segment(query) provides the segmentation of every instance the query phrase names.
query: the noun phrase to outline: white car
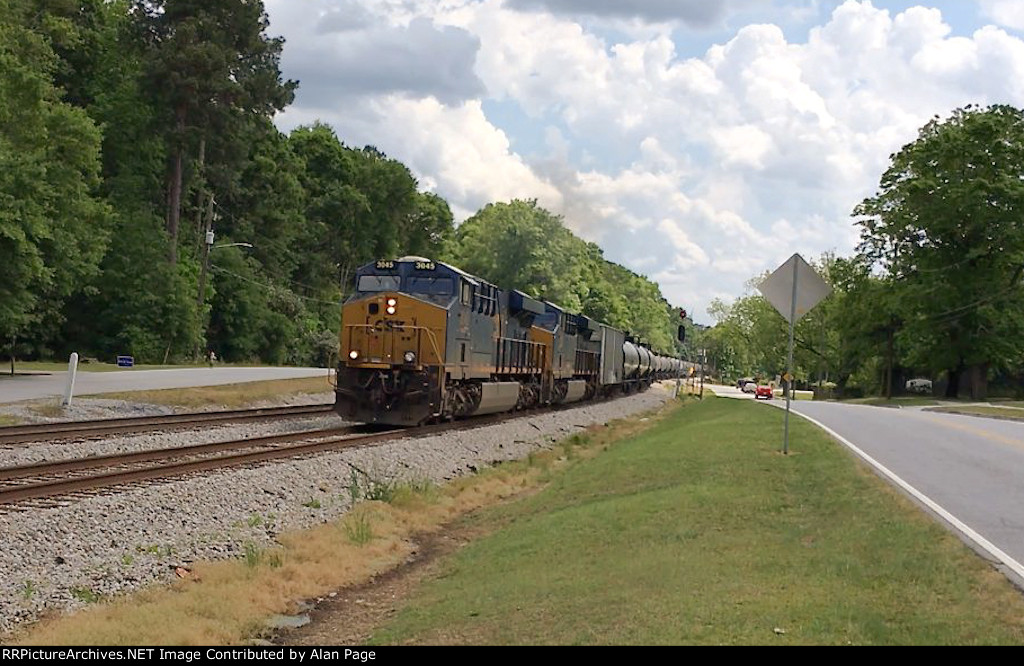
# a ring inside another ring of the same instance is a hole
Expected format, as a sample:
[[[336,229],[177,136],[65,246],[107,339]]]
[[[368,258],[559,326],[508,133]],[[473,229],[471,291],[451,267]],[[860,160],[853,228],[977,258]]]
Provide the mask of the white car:
[[[931,393],[933,389],[932,381],[928,379],[919,378],[906,381],[905,389],[909,392],[918,393]]]
[[[757,388],[757,382],[749,382],[744,384],[741,390],[743,393],[747,393],[754,394]]]

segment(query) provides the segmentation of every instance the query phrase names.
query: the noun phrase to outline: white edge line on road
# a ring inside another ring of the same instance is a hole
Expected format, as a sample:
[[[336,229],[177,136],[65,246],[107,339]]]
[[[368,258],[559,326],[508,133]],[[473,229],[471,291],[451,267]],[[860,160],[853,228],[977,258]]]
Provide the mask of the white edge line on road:
[[[814,424],[839,441],[892,481],[941,517],[962,534],[986,552],[994,559],[1009,568],[1024,581],[1024,565],[1018,562],[901,478],[848,440],[827,426],[813,418],[796,411],[792,412]]]

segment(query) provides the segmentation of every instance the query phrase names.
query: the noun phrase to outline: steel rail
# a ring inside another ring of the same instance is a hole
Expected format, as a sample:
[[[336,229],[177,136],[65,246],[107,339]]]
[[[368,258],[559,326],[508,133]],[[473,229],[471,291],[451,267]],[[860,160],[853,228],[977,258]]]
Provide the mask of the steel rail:
[[[404,430],[394,430],[375,434],[331,439],[323,441],[269,449],[265,450],[148,467],[132,470],[113,472],[90,476],[22,485],[0,489],[0,505],[7,505],[34,499],[48,498],[105,487],[180,476],[187,474],[305,455],[407,436]]]
[[[327,437],[350,434],[361,426],[349,426],[347,427],[298,432],[185,446],[145,450],[136,452],[87,457],[7,467],[0,467],[0,482],[20,478],[78,471],[188,456],[215,453],[236,449],[253,448],[292,441],[307,440],[319,437]]]

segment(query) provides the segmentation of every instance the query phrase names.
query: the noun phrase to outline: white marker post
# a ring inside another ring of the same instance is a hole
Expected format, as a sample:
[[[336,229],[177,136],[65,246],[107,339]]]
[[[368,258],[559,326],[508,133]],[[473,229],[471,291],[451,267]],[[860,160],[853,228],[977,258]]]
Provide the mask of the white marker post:
[[[757,288],[765,297],[789,323],[789,343],[787,361],[787,377],[786,384],[787,402],[783,453],[788,456],[789,419],[791,400],[794,396],[793,385],[793,363],[795,328],[796,322],[831,293],[832,289],[799,254],[795,254]]]
[[[74,386],[79,358],[79,356],[77,352],[71,354],[69,361],[68,372],[68,383],[62,403],[63,406],[70,406],[72,402]]]

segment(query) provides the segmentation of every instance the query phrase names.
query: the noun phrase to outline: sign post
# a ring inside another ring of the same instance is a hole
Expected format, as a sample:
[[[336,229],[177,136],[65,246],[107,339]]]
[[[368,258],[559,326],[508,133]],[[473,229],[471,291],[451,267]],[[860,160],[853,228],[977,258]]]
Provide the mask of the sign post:
[[[784,434],[783,454],[788,455],[789,418],[793,393],[793,375],[795,323],[831,293],[832,289],[799,254],[795,254],[757,288],[764,296],[789,323],[789,339],[785,388],[786,392],[786,408]]]
[[[70,355],[67,377],[67,384],[63,400],[62,401],[62,406],[71,406],[73,397],[74,387],[79,359],[79,354],[75,352]]]

